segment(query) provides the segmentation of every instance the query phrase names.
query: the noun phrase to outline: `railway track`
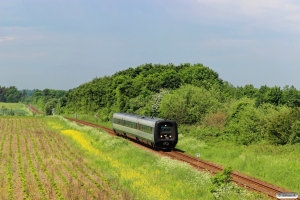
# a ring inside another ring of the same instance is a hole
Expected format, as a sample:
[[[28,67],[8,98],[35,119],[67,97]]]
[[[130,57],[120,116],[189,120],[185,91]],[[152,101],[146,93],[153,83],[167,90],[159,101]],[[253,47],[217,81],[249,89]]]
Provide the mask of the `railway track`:
[[[233,179],[233,183],[234,182],[241,187],[254,191],[266,194],[267,195],[271,198],[275,198],[276,200],[276,194],[281,193],[286,193],[291,191],[286,190],[286,189],[275,186],[271,184],[252,177],[243,174],[235,171],[233,171],[231,175]],[[215,174],[223,170],[223,167],[220,166],[197,158],[183,153],[178,151],[174,151],[170,152],[164,152],[171,157],[188,163],[191,165],[196,168],[201,169],[208,171],[213,174]]]
[[[254,191],[268,195],[270,198],[277,199],[276,194],[281,193],[290,193],[290,191],[260,180],[243,174],[234,170],[231,175],[235,183],[241,187]],[[223,167],[207,161],[205,161],[184,153],[176,148],[175,150],[167,152],[163,151],[158,152],[159,154],[165,156],[185,162],[198,169],[204,170],[210,172],[211,174],[215,174],[222,171]],[[79,124],[103,129],[111,135],[116,136],[113,130],[109,129],[109,128],[81,120],[76,119],[72,118],[65,118],[71,121],[74,121]],[[138,142],[129,138],[129,139],[139,145],[146,146],[145,144]],[[151,148],[148,149],[157,153],[157,151]],[[294,198],[294,199],[300,200],[299,196],[298,198]]]
[[[26,106],[33,112],[37,114],[44,114],[41,112],[37,109],[31,105],[27,104]]]

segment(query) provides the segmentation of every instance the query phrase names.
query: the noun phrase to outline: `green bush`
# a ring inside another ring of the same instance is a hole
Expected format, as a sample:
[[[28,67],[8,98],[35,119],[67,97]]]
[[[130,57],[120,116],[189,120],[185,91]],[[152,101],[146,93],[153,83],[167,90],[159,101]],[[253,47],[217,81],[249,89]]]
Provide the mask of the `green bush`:
[[[198,87],[191,85],[182,85],[179,89],[175,90],[169,94],[166,94],[163,98],[161,102],[160,108],[159,110],[162,117],[164,118],[176,120],[179,123],[187,123],[189,124],[198,122],[202,120],[207,113],[215,111],[220,107],[221,103],[219,102],[217,97],[218,95],[211,91],[209,91],[202,87]]]
[[[229,115],[226,126],[223,132],[227,135],[231,135],[234,137],[237,144],[248,145],[257,142],[263,138],[261,130],[263,129],[264,121],[262,117],[254,105],[254,101],[248,98],[243,98],[233,103],[229,111]]]
[[[273,144],[278,144],[283,145],[289,143],[293,144],[294,143],[299,143],[300,131],[300,124],[298,120],[300,116],[300,109],[298,108],[293,108],[278,114],[272,118],[268,124],[267,130],[268,136],[269,141]]]

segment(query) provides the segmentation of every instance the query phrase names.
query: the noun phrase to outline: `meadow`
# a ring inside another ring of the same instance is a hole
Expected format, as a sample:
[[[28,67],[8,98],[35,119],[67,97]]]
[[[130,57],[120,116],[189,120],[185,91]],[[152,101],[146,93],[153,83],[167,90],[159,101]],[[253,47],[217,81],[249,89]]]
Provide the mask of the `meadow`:
[[[26,106],[25,104],[19,103],[8,103],[0,102],[0,116],[3,115],[11,115],[11,111],[13,111],[13,115],[30,115],[32,114]]]

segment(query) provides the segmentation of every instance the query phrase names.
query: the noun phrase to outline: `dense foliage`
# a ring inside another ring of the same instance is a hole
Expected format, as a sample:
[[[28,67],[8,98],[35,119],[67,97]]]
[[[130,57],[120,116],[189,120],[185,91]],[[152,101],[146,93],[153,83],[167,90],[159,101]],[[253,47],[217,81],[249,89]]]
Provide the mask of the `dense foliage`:
[[[32,96],[31,103],[38,106],[40,109],[44,111],[46,115],[48,115],[52,114],[52,110],[57,104],[59,102],[63,101],[63,98],[66,92],[66,91],[61,90],[57,90],[49,89],[40,90],[36,89]],[[61,98],[61,100],[57,100],[60,98]]]
[[[15,86],[11,86],[7,88],[8,87],[1,87],[0,85],[0,102],[15,103],[16,103],[22,100],[26,95],[26,94],[19,91]]]
[[[256,88],[252,84],[235,87],[229,83],[220,79],[218,73],[201,64],[185,64],[176,66],[172,64],[164,65],[147,64],[117,72],[113,75],[95,79],[67,92],[46,89],[42,91],[36,90],[32,96],[32,103],[43,109],[46,114],[52,114],[52,110],[55,106],[55,114],[69,114],[73,113],[93,115],[97,113],[101,121],[109,121],[114,112],[125,112],[146,115],[154,115],[162,118],[173,119],[180,124],[192,124],[198,127],[197,131],[191,131],[192,136],[197,138],[212,137],[224,140],[234,141],[238,144],[246,145],[265,141],[275,144],[288,144],[299,143],[300,133],[300,122],[297,114],[300,103],[300,92],[294,86],[285,86],[284,88],[263,86]]]

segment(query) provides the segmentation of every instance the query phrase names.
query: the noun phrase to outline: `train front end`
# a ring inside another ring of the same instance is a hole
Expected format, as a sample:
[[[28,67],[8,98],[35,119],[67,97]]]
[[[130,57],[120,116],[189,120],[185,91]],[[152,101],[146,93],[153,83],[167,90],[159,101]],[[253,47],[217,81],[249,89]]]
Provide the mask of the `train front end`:
[[[155,124],[154,138],[155,146],[156,148],[161,149],[174,149],[178,141],[178,129],[177,124],[175,121],[171,120],[158,120]]]

